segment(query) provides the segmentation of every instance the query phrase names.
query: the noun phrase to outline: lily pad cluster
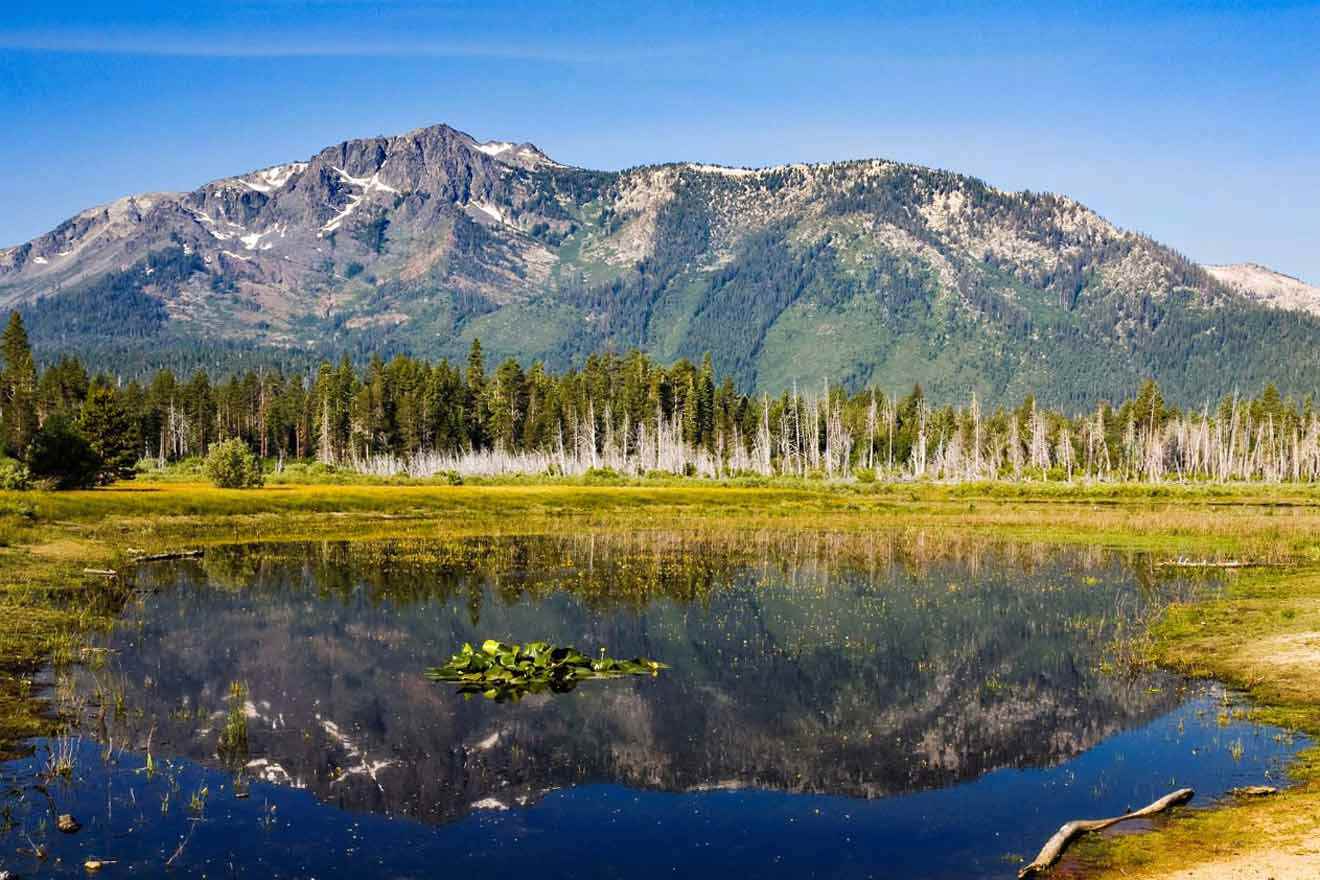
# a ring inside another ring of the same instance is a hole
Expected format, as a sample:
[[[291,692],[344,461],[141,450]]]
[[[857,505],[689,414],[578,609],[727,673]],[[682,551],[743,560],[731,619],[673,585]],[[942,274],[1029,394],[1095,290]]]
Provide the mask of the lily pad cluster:
[[[584,681],[638,675],[657,675],[660,670],[668,668],[666,664],[642,658],[614,659],[603,655],[593,659],[572,647],[557,647],[545,642],[530,642],[524,645],[509,644],[487,639],[478,649],[467,643],[444,666],[428,669],[426,675],[430,680],[456,683],[464,695],[478,694],[498,702],[515,701],[530,693],[566,693]]]

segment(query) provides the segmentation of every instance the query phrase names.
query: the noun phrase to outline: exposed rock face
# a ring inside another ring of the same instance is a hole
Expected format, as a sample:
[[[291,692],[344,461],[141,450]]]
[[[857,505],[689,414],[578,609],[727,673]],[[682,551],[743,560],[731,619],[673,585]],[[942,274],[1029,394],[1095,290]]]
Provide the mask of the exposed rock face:
[[[1207,272],[1222,283],[1264,304],[1285,310],[1305,312],[1314,315],[1320,315],[1320,288],[1254,263],[1206,266]]]
[[[345,141],[312,157],[211,183],[192,192],[139,195],[83,212],[29,243],[0,251],[0,307],[22,308],[43,351],[77,349],[107,367],[147,368],[211,343],[228,346],[216,359],[259,349],[291,362],[352,350],[456,356],[478,335],[489,353],[566,366],[594,349],[640,347],[665,360],[714,353],[717,365],[748,387],[783,388],[794,380],[899,385],[919,381],[937,398],[976,392],[1001,401],[1031,390],[1062,403],[1122,392],[1149,374],[1164,380],[1173,399],[1211,395],[1252,381],[1273,379],[1289,390],[1320,355],[1320,295],[1300,282],[1250,267],[1202,268],[1143,236],[1120,229],[1064,196],[1004,192],[967,176],[880,160],[748,169],[678,163],[605,173],[565,166],[528,143],[482,142],[443,124],[396,136]],[[1262,304],[1311,313],[1289,335],[1284,366],[1273,338],[1280,315]]]
[[[0,253],[0,296],[7,306],[58,293],[110,271],[126,269],[151,251],[171,247],[200,255],[204,268],[163,295],[174,321],[215,321],[226,334],[292,343],[276,329],[299,316],[326,316],[351,288],[342,270],[356,260],[374,264],[381,259],[386,229],[393,226],[391,238],[421,239],[442,253],[455,237],[455,225],[493,223],[497,205],[516,201],[520,194],[510,171],[537,166],[528,156],[542,156],[529,145],[506,153],[509,163],[487,153],[472,138],[441,125],[396,137],[349,141],[326,149],[310,159],[211,183],[193,192],[130,197],[81,214],[30,243]],[[215,296],[216,288],[228,288],[257,307],[244,311],[228,298]],[[507,249],[514,253],[527,249],[528,243],[515,241]],[[480,275],[482,254],[470,273]]]

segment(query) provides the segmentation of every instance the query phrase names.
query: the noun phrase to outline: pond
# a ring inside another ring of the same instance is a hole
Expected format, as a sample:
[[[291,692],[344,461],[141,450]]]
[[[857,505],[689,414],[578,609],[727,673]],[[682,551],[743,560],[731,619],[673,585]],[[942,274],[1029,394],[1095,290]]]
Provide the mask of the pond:
[[[1066,819],[1115,815],[1188,785],[1202,804],[1241,784],[1278,784],[1301,739],[1248,721],[1231,694],[1131,665],[1131,640],[1164,604],[1220,588],[1215,580],[1168,576],[1145,557],[920,534],[647,533],[238,546],[211,550],[203,560],[144,566],[136,577],[139,594],[92,662],[55,677],[53,697],[78,720],[72,736],[36,741],[29,757],[1,765],[0,867],[28,876],[83,875],[87,858],[107,862],[103,876],[424,877],[463,869],[491,876],[672,878],[746,868],[759,877],[1010,877]],[[669,664],[660,674],[584,683],[572,690],[498,703],[424,677],[461,644],[542,641]],[[82,831],[61,835],[53,822],[63,812],[79,818]]]

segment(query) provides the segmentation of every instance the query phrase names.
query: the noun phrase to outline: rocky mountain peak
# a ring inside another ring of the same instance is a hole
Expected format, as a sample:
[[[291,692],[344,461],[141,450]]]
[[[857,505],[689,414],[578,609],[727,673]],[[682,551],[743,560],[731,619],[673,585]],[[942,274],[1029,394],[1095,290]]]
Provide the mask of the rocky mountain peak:
[[[1002,190],[965,175],[878,159],[744,169],[678,162],[605,173],[562,165],[529,142],[480,139],[444,124],[399,134],[346,140],[307,157],[205,184],[190,192],[133,196],[79,214],[31,242],[0,252],[0,306],[23,309],[39,348],[44,340],[143,363],[217,343],[223,352],[261,351],[284,359],[380,350],[460,357],[476,336],[490,354],[564,367],[599,349],[639,347],[665,361],[707,353],[745,385],[777,390],[800,380],[901,385],[918,380],[935,397],[963,398],[973,388],[987,401],[1045,391],[1059,400],[1091,400],[1108,389],[1121,394],[1150,374],[1169,379],[1171,395],[1237,386],[1227,365],[1259,358],[1259,375],[1301,376],[1304,369],[1282,367],[1266,339],[1276,332],[1280,307],[1320,316],[1320,293],[1302,282],[1253,266],[1201,268],[1147,237],[1120,229],[1067,196]],[[1288,333],[1301,352],[1320,352],[1320,322]]]

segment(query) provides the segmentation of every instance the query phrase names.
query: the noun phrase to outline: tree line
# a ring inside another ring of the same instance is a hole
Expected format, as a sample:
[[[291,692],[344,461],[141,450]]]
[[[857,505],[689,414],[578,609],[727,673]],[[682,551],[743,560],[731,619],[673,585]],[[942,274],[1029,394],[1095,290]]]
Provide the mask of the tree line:
[[[346,358],[300,374],[262,368],[215,378],[200,369],[185,378],[163,368],[143,383],[92,372],[73,355],[38,370],[21,317],[13,313],[0,341],[0,431],[4,454],[35,477],[62,485],[87,485],[131,475],[142,460],[160,465],[205,455],[216,444],[237,439],[278,470],[288,461],[307,461],[381,475],[540,473],[578,474],[597,467],[635,475],[652,471],[718,477],[746,474],[873,478],[994,479],[1002,478],[1115,479],[1314,480],[1320,478],[1320,419],[1312,399],[1284,398],[1271,384],[1257,398],[1230,396],[1194,411],[1168,405],[1155,381],[1148,381],[1128,399],[1072,414],[1039,406],[1031,395],[1015,408],[984,409],[974,396],[964,407],[933,406],[918,385],[901,395],[870,387],[853,392],[827,382],[814,389],[794,388],[774,397],[741,393],[729,375],[717,376],[710,357],[661,365],[640,352],[592,354],[581,368],[554,373],[538,362],[526,367],[510,357],[490,370],[478,340],[462,364],[400,356],[356,367]]]

